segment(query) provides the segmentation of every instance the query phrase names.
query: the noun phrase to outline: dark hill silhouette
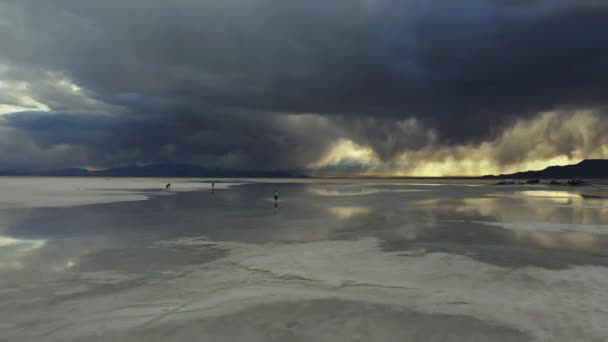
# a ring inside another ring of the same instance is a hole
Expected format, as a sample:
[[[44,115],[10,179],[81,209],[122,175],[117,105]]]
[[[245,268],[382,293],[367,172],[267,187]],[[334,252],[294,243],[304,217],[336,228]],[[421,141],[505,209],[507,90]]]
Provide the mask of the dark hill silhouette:
[[[44,170],[4,170],[0,171],[0,176],[67,176],[108,177],[219,177],[217,178],[225,177],[229,178],[240,177],[278,178],[305,177],[305,175],[295,170],[237,170],[206,168],[189,164],[169,164],[133,165],[94,171],[76,168]]]
[[[499,178],[522,179],[532,179],[536,178],[541,179],[569,179],[576,178],[595,179],[608,178],[608,160],[604,159],[589,159],[573,165],[559,166],[551,166],[539,171],[528,171],[515,173],[511,174],[493,175],[484,176],[483,178]]]
[[[164,164],[140,165],[132,165],[93,171],[84,169],[74,168],[35,170],[16,169],[0,170],[0,176],[53,176],[112,177],[210,177],[243,178],[247,177],[256,178],[284,178],[307,177],[307,170],[239,170],[208,168],[190,164],[178,164],[166,163]],[[595,179],[608,178],[608,160],[602,159],[589,159],[574,165],[560,166],[552,166],[540,171],[527,171],[510,174],[492,175],[483,176],[482,178],[493,179],[567,179],[578,178]]]

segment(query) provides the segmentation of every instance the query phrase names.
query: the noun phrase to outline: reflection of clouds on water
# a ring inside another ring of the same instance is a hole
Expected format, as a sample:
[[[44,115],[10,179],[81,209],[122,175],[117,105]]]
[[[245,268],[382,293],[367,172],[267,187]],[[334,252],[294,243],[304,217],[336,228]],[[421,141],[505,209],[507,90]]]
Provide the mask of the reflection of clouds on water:
[[[512,193],[502,193],[504,194],[496,193],[492,193],[487,196],[506,197],[529,197],[552,198],[580,198],[581,196],[576,193],[565,191],[554,191],[532,190],[525,191],[516,191]]]
[[[601,246],[600,242],[594,235],[590,234],[575,232],[562,233],[558,234],[543,232],[531,232],[514,230],[512,234],[515,240],[532,243],[544,248],[561,249],[590,250],[594,250]]]
[[[391,229],[387,229],[379,232],[378,236],[384,238],[391,240],[397,240],[414,241],[418,239],[423,239],[425,236],[432,235],[434,230],[437,229],[438,225],[437,222],[431,221],[426,222],[406,223],[401,225],[397,227]]]
[[[179,239],[171,240],[164,240],[158,241],[153,244],[153,247],[174,247],[189,246],[187,247],[196,246],[210,246],[215,244],[204,237],[184,237]]]
[[[56,272],[60,272],[69,270],[75,267],[78,264],[73,260],[66,260],[66,261],[60,264],[53,267],[53,270]]]
[[[577,208],[608,209],[608,200],[601,198],[583,198],[580,194],[571,192],[561,191],[519,191],[512,193],[497,194],[495,193],[486,195],[489,197],[499,197],[508,198],[521,199],[525,202],[516,205],[529,206],[551,207],[552,206],[565,208],[570,207]]]
[[[12,248],[13,252],[20,253],[26,253],[33,250],[40,248],[45,244],[46,240],[28,240],[9,237],[4,236],[0,236],[0,248]]]
[[[355,216],[369,213],[373,210],[369,207],[332,207],[328,209],[329,213],[336,217],[340,219],[347,219]]]
[[[518,191],[511,193],[494,193],[486,195],[489,197],[499,197],[520,199],[524,201],[515,205],[530,206],[537,206],[548,207],[552,206],[564,208],[570,207],[575,208],[608,209],[608,199],[599,197],[593,198],[585,198],[578,193],[566,191],[540,191],[534,190],[532,191]]]
[[[583,199],[564,197],[493,197],[486,197],[442,200],[438,199],[421,200],[415,203],[428,220],[436,221],[437,225],[425,225],[431,231],[424,231],[427,235],[434,236],[441,234],[434,229],[462,227],[462,232],[452,238],[457,240],[468,232],[475,231],[474,239],[483,241],[483,237],[501,245],[522,246],[530,245],[555,250],[556,254],[562,251],[579,251],[589,253],[600,253],[596,262],[605,263],[600,260],[604,249],[608,246],[608,208],[569,207],[565,208],[552,205],[543,206],[538,203],[551,203],[564,201],[575,202]],[[564,259],[566,263],[580,263],[587,259],[581,256],[577,262],[576,257]],[[502,231],[478,229],[478,225],[500,228]],[[532,255],[533,259],[540,261],[542,257]]]
[[[413,204],[421,206],[428,206],[441,205],[444,200],[437,198],[433,199],[426,199],[417,201],[411,204]]]
[[[368,195],[382,193],[405,193],[422,192],[428,190],[422,189],[413,189],[402,186],[389,187],[385,186],[373,187],[368,187],[345,185],[341,185],[339,186],[315,187],[308,188],[308,192],[316,196],[355,196]]]
[[[380,191],[376,189],[366,188],[342,187],[324,188],[317,187],[309,188],[309,192],[317,196],[350,196],[365,195],[374,194]]]
[[[475,223],[507,229],[514,240],[534,244],[544,248],[576,250],[584,250],[588,251],[595,250],[604,246],[603,240],[597,235],[608,235],[608,225],[581,225],[559,224],[544,222],[486,222],[476,221]]]
[[[474,184],[454,183],[407,183],[408,186],[419,186],[440,187],[450,186],[465,187],[480,187],[485,186],[487,185],[482,183],[480,184]]]
[[[19,270],[24,268],[22,259],[32,252],[43,247],[47,241],[43,240],[33,240],[21,239],[4,236],[0,236],[0,269],[6,269]]]
[[[506,222],[495,222],[473,221],[471,222],[480,223],[485,225],[501,227],[507,229],[535,232],[551,232],[555,233],[568,232],[577,232],[593,234],[608,235],[608,225],[579,225],[567,224],[553,223],[541,221],[528,221]]]
[[[523,198],[473,198],[463,199],[460,203],[455,204],[454,208],[456,212],[465,213],[472,215],[476,214],[483,217],[492,217],[499,221],[544,221],[558,223],[563,223],[585,225],[599,224],[606,223],[608,219],[608,207],[602,207],[576,206],[571,204],[576,200],[568,198],[545,198],[541,199]],[[552,202],[561,202],[565,200],[567,204],[552,204]]]
[[[608,206],[604,205],[579,205],[573,204],[570,202],[563,204],[525,204],[520,206],[541,207],[552,207],[556,208],[575,209],[608,209]]]

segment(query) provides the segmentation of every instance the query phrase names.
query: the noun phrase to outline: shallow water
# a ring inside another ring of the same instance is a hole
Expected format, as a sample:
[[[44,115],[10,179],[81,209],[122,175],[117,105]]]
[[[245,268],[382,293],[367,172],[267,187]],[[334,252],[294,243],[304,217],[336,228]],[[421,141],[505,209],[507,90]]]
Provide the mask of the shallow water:
[[[0,340],[17,341],[193,341],[360,341],[604,341],[608,333],[608,272],[608,198],[582,198],[579,194],[603,192],[603,187],[552,187],[545,185],[495,186],[482,181],[288,180],[249,180],[239,185],[218,183],[213,193],[207,180],[173,181],[174,190],[164,191],[165,179],[28,179],[2,178],[0,186]],[[281,199],[275,207],[272,196],[277,189]]]

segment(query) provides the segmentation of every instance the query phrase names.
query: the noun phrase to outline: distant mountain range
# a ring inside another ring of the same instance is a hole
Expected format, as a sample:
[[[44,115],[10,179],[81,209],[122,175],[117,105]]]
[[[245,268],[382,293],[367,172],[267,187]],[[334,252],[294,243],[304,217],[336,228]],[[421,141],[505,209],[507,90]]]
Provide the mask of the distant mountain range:
[[[14,169],[10,170],[0,170],[0,176],[69,176],[92,177],[197,177],[206,178],[211,177],[224,178],[285,178],[308,177],[308,170],[294,170],[250,171],[209,168],[188,164],[169,164],[133,165],[93,171],[79,168],[72,168],[37,170]],[[560,166],[552,166],[540,171],[527,171],[510,174],[492,175],[486,175],[481,178],[494,179],[563,179],[580,178],[591,179],[608,178],[608,160],[600,159],[586,160],[574,165]]]
[[[204,178],[208,177],[227,178],[247,177],[256,178],[283,178],[306,177],[303,173],[292,170],[254,171],[245,171],[210,168],[206,168],[189,164],[154,164],[150,165],[132,165],[95,171],[77,168],[50,169],[42,170],[21,170],[17,169],[7,170],[0,170],[0,176],[69,176],[92,177],[200,177]]]
[[[583,179],[597,179],[608,178],[608,160],[604,159],[588,159],[574,165],[560,166],[551,166],[539,171],[528,171],[509,174],[482,176],[484,178],[497,179],[495,178],[508,179],[570,179],[574,178]]]

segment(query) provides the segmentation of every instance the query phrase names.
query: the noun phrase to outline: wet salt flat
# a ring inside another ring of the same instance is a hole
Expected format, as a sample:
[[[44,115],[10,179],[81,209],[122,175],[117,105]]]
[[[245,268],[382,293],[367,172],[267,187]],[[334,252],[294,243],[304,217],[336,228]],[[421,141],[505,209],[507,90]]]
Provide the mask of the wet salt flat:
[[[580,197],[581,192],[603,193],[604,187],[554,187],[543,185],[494,186],[481,181],[309,180],[257,180],[220,182],[213,193],[207,180],[128,179],[0,178],[0,341],[482,341],[607,341],[608,332],[608,199]],[[281,198],[276,208],[271,197],[277,189]],[[171,191],[163,188],[171,180]]]

